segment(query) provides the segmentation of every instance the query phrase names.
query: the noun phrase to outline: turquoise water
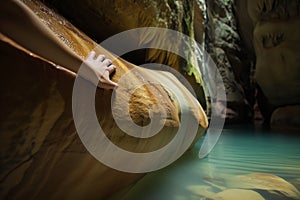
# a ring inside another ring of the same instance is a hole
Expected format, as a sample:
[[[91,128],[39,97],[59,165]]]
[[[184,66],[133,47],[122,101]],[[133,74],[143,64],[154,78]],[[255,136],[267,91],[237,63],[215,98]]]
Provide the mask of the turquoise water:
[[[291,199],[298,199],[294,194],[300,187],[300,157],[299,134],[293,133],[259,131],[249,127],[231,127],[224,130],[216,146],[207,158],[199,160],[198,155],[202,140],[198,142],[194,148],[171,165],[163,169],[147,175],[135,185],[123,199],[163,200],[208,199],[218,199],[217,193],[230,189],[244,189],[256,191],[265,199],[274,199],[274,196],[270,195],[270,191],[275,190],[280,192],[278,199],[289,199],[285,196],[292,197]],[[248,174],[256,174],[254,177]]]

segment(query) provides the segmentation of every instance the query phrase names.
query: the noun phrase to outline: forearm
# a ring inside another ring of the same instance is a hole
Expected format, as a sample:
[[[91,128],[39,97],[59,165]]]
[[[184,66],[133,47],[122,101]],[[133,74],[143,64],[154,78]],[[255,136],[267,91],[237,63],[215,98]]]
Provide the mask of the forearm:
[[[77,72],[83,60],[69,49],[66,45],[61,42],[47,26],[43,24],[37,16],[25,5],[21,2],[16,0],[5,0],[0,7],[0,31],[4,34],[11,38],[21,45],[33,52],[55,63],[65,67],[72,71]]]
[[[45,58],[70,70],[77,73],[83,61],[80,57],[70,50],[63,42],[59,40],[49,28],[41,22],[39,18],[25,5],[21,1],[15,0],[6,0],[0,4],[0,32],[6,35],[27,49]],[[80,75],[84,78],[96,84],[98,84],[95,80],[99,81],[99,87],[108,89],[112,89],[118,85],[116,83],[111,81],[109,76],[114,71],[116,67],[112,65],[111,60],[107,59],[102,55],[96,59],[96,53],[92,51],[89,55],[88,60],[84,62],[86,66]],[[102,56],[104,59],[98,59]]]

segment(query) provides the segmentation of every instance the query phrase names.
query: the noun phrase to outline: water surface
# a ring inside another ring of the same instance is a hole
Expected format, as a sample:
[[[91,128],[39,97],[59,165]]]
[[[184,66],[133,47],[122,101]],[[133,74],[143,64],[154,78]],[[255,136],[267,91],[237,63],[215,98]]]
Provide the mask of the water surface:
[[[279,194],[278,199],[288,199],[284,196],[286,192],[288,197],[293,196],[300,188],[300,161],[299,134],[295,133],[275,132],[256,130],[248,126],[242,127],[229,127],[224,130],[216,146],[206,159],[198,160],[198,152],[202,143],[202,140],[197,143],[195,147],[181,158],[169,166],[163,169],[152,173],[146,176],[140,181],[136,185],[127,195],[124,199],[163,200],[214,199],[217,193],[230,189],[250,189],[259,193],[265,199],[271,199],[275,198],[268,192],[275,189]],[[255,174],[256,179],[250,174]],[[247,183],[248,179],[251,183]]]

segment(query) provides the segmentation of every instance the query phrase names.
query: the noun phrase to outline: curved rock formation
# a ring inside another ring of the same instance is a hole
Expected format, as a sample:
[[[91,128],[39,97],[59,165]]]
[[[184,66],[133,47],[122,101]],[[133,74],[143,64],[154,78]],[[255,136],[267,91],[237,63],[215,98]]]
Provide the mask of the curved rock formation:
[[[300,2],[296,0],[286,1],[270,0],[249,0],[247,1],[237,1],[237,17],[239,21],[241,34],[247,45],[249,52],[255,52],[256,57],[255,72],[255,78],[265,97],[259,97],[261,102],[260,108],[268,115],[267,118],[272,118],[270,116],[274,109],[280,107],[280,114],[287,107],[300,104],[300,73],[299,60],[300,56],[299,51],[300,38],[299,33],[299,22]],[[293,123],[289,123],[287,118],[285,127],[294,126],[300,126]],[[272,120],[272,124],[276,125],[275,120]],[[266,101],[261,99],[266,97]],[[278,110],[276,118],[278,118]],[[298,115],[293,117],[299,117],[299,113]],[[278,124],[281,126],[284,124]]]
[[[248,121],[252,115],[251,108],[255,103],[255,87],[257,82],[263,93],[257,97],[261,109],[265,116],[265,120],[268,124],[273,110],[278,107],[299,104],[299,92],[298,42],[299,1],[295,0],[289,1],[266,0],[244,1],[206,1],[202,0],[192,1],[182,0],[178,1],[168,0],[161,1],[155,0],[149,0],[138,2],[129,0],[125,1],[89,0],[84,2],[68,0],[64,1],[52,0],[45,0],[52,6],[90,35],[100,41],[119,32],[133,28],[151,26],[169,28],[182,32],[195,39],[201,44],[205,44],[205,47],[212,57],[220,70],[225,84],[228,99],[227,106],[227,120],[233,122]],[[140,53],[142,59],[138,61],[134,58],[138,64],[150,61],[163,63],[173,67],[184,74],[193,74],[193,67],[176,56],[168,52],[149,50]],[[186,77],[194,88],[201,103],[205,103],[203,90],[194,77],[186,75]],[[155,37],[147,36],[144,42],[155,42]],[[102,25],[106,27],[105,33],[101,29]],[[130,53],[127,58],[133,58]],[[220,102],[218,106],[224,107]],[[133,55],[139,55],[135,51]]]
[[[142,27],[157,27],[166,28],[178,31],[187,35],[192,39],[196,39],[198,43],[203,44],[204,24],[204,17],[200,5],[196,1],[184,0],[175,1],[173,0],[151,0],[139,1],[127,0],[123,1],[115,0],[99,0],[77,1],[67,0],[63,1],[51,0],[45,0],[48,4],[56,9],[63,15],[91,37],[100,42],[109,37],[126,30]],[[142,64],[150,62],[165,64],[175,69],[185,76],[192,86],[196,93],[198,99],[202,105],[206,104],[203,90],[200,84],[201,80],[200,76],[195,68],[196,67],[191,55],[191,49],[186,51],[191,60],[185,60],[172,53],[156,49],[149,49],[136,51],[132,54],[125,55],[127,59],[137,64]],[[143,39],[138,42],[143,43],[152,43],[159,42],[155,36],[150,34],[146,34]],[[169,45],[173,48],[182,47],[179,41]],[[104,31],[101,27],[106,27]],[[187,44],[189,47],[191,44]]]
[[[282,105],[299,104],[300,102],[300,75],[299,58],[300,60],[299,47],[300,42],[299,29],[300,22],[299,15],[299,1],[274,1],[248,1],[248,11],[252,21],[255,25],[253,34],[254,40],[254,44],[256,55],[256,74],[255,76],[258,83],[266,96],[273,105],[278,106]]]
[[[172,29],[183,33],[194,39],[204,47],[209,52],[220,71],[225,84],[227,97],[227,122],[238,122],[248,120],[250,116],[250,108],[249,104],[253,104],[253,89],[250,76],[251,64],[249,59],[243,50],[241,39],[238,33],[237,21],[234,15],[234,1],[215,1],[207,2],[203,0],[181,0],[177,1],[171,0],[147,0],[138,2],[131,0],[122,1],[114,0],[113,1],[103,0],[74,1],[70,0],[60,1],[54,0],[45,0],[67,18],[71,20],[89,35],[101,41],[110,36],[129,29],[152,26]],[[201,79],[198,73],[194,70],[197,64],[193,61],[193,49],[186,51],[191,59],[186,62],[175,55],[168,52],[150,49],[140,54],[141,60],[137,61],[135,58],[138,53],[134,51],[134,61],[142,63],[149,62],[153,62],[162,63],[172,67],[184,74],[193,87],[201,104],[208,103],[208,111],[210,106],[210,101],[215,101],[208,98],[206,93],[206,103],[203,90],[200,85]],[[157,42],[153,35],[148,34],[142,42],[153,43]],[[223,102],[218,102],[218,107],[222,107],[219,112],[221,113],[225,110]],[[176,48],[180,43],[174,43],[172,48]],[[103,26],[107,27],[106,31],[100,30]],[[193,73],[195,77],[191,76]]]
[[[83,145],[76,132],[72,115],[72,92],[75,74],[58,65],[33,54],[5,36],[0,34],[0,56],[2,69],[0,108],[1,106],[0,127],[1,155],[0,194],[1,198],[22,199],[106,199],[127,189],[145,174],[138,174],[121,172],[106,166],[93,158]],[[129,103],[129,108],[132,120],[139,125],[146,125],[150,122],[149,110],[153,105],[160,103],[166,111],[166,122],[162,130],[156,135],[147,139],[136,138],[127,135],[115,124],[111,111],[111,99],[112,91],[98,89],[96,95],[96,110],[99,122],[108,138],[117,145],[126,150],[136,152],[148,152],[159,149],[169,143],[175,136],[180,124],[180,108],[171,91],[161,85],[147,84],[138,89],[133,95]],[[78,30],[71,24],[37,1],[24,1],[36,14],[68,47],[83,58],[96,46],[94,42]],[[200,126],[195,142],[202,134],[207,126],[207,118],[200,105],[189,92],[185,93],[193,113],[193,118],[199,122]],[[121,59],[114,61],[117,68],[112,80],[117,81],[129,70],[137,67]],[[139,84],[147,81],[147,74],[140,72],[130,84]],[[178,86],[183,88],[182,84],[168,72],[152,72],[162,74]],[[100,51],[109,57],[114,58],[113,54],[100,47]],[[127,101],[120,106],[128,105]]]

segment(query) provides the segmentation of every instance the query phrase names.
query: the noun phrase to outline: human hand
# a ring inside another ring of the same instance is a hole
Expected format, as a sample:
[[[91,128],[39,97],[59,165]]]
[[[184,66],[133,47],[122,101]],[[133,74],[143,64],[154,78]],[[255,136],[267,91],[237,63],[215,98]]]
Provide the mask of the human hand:
[[[117,66],[112,65],[112,61],[111,60],[106,58],[105,55],[103,55],[101,54],[96,57],[96,53],[95,51],[91,51],[91,53],[90,53],[85,61],[86,64],[95,72],[97,77],[99,80],[99,82],[98,87],[106,89],[113,89],[118,86],[118,84],[110,80],[110,74],[115,71],[116,67]]]

